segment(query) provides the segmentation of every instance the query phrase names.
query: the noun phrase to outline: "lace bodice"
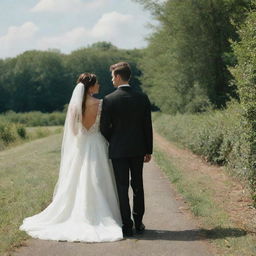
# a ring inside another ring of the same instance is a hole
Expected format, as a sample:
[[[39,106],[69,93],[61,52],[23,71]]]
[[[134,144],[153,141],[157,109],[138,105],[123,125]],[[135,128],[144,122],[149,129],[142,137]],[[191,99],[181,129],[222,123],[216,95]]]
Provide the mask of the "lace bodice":
[[[101,113],[102,107],[102,100],[100,100],[97,113],[96,119],[94,124],[88,129],[80,122],[81,128],[82,133],[88,134],[89,133],[94,133],[99,132],[99,126]]]

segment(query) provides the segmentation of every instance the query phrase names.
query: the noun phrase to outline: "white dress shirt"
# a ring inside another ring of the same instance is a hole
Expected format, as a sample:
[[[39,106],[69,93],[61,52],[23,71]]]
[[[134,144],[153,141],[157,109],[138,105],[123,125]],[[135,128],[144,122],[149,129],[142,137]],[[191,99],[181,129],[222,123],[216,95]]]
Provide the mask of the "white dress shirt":
[[[123,87],[130,87],[130,85],[128,84],[121,84],[123,85],[119,85],[118,88]]]

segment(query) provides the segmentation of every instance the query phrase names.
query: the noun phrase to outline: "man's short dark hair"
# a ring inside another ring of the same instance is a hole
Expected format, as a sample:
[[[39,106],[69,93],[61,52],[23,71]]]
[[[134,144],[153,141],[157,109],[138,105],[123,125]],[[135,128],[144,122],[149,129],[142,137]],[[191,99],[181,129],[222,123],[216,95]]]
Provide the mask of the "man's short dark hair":
[[[123,81],[129,81],[131,76],[131,70],[130,65],[126,62],[121,62],[114,64],[110,66],[110,71],[114,71],[114,76],[119,75],[121,76],[119,77],[121,77]]]

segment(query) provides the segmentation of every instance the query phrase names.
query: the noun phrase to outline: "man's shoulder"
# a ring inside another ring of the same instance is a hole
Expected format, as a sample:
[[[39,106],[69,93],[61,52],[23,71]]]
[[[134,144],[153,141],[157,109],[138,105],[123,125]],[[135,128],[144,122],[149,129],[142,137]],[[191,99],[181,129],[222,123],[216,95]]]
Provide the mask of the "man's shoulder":
[[[136,90],[132,88],[129,88],[129,90],[123,90],[117,89],[111,93],[105,96],[104,98],[105,100],[109,100],[116,99],[114,98],[121,96],[119,95],[127,94],[131,94],[129,95],[134,96],[141,99],[143,98],[144,99],[148,99],[148,97],[144,92]]]
[[[148,100],[148,98],[147,94],[143,93],[145,92],[139,91],[135,91],[135,93],[134,91],[135,95],[141,99]]]
[[[112,92],[106,95],[105,94],[104,100],[109,100],[115,97],[118,93],[118,91],[116,90]]]
[[[148,97],[147,94],[141,91],[135,91],[140,95],[142,95],[140,96],[145,98]]]

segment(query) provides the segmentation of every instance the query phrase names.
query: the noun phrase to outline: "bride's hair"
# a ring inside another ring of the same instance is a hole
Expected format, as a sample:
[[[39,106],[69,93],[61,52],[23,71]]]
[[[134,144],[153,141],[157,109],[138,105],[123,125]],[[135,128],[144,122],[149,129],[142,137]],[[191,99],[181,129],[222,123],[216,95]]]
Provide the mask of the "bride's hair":
[[[83,83],[84,85],[84,95],[82,105],[82,114],[84,113],[86,106],[86,100],[89,88],[95,85],[97,81],[96,75],[95,74],[87,73],[82,73],[79,77],[77,81],[77,83]]]

